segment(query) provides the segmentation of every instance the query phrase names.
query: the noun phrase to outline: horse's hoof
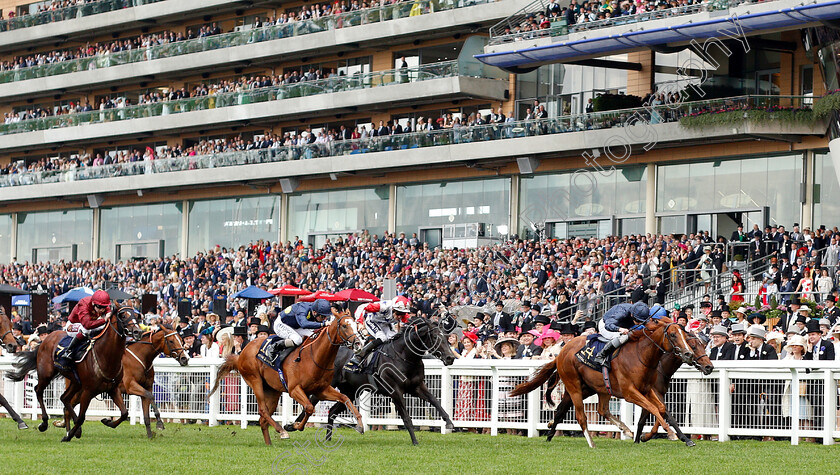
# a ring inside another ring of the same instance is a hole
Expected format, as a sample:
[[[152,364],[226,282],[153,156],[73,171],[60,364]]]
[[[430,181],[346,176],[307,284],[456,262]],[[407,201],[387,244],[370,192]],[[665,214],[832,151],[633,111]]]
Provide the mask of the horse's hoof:
[[[360,425],[357,424],[354,428],[359,434],[364,434],[364,427]],[[416,445],[417,445],[416,441],[415,444]]]
[[[293,432],[297,431],[293,423],[291,423],[284,426],[282,427],[288,432]]]
[[[41,432],[45,432],[48,428],[48,424],[45,422],[43,422],[39,424],[38,429]]]
[[[157,431],[158,430],[165,430],[165,427],[163,422],[162,421],[158,421],[156,424]]]
[[[289,432],[285,432],[281,433],[280,436],[279,436],[281,440],[288,439],[290,438],[290,435],[287,433]]]
[[[109,418],[102,418],[101,421],[103,424],[109,427],[113,428],[111,419]]]
[[[72,438],[67,436],[66,436],[61,439],[61,442],[68,442],[73,439]]]
[[[674,433],[670,434],[668,434],[668,439],[672,441],[676,441],[679,440],[679,437]]]
[[[53,424],[55,427],[64,428],[65,426],[65,421],[63,420],[57,420],[53,422]]]
[[[689,439],[690,440],[685,441],[686,446],[688,447],[692,447],[696,446],[696,444],[693,440]]]
[[[80,439],[82,435],[82,431],[81,427],[78,427],[75,434],[75,438]]]
[[[450,423],[447,423],[445,427],[447,430],[452,431],[456,428],[455,427],[454,424]]]
[[[18,423],[18,429],[23,430],[28,429],[28,427],[26,423],[22,421]]]

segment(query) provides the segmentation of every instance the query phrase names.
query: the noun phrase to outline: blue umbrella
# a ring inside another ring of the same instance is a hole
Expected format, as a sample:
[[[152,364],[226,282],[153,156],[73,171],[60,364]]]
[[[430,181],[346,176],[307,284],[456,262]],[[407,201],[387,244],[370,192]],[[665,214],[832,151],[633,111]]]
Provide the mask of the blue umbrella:
[[[232,295],[231,299],[239,298],[252,299],[263,299],[274,298],[274,295],[264,290],[252,285],[243,290]]]
[[[71,290],[57,297],[53,298],[53,303],[77,302],[83,298],[93,295],[94,290],[86,287],[79,287]]]

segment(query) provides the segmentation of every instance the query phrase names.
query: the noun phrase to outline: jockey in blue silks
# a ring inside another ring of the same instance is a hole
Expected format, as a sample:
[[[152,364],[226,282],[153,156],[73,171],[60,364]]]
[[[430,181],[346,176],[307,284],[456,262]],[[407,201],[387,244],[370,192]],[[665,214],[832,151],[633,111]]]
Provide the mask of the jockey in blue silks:
[[[637,302],[632,304],[628,303],[619,304],[613,307],[605,313],[598,325],[599,333],[606,338],[610,340],[604,348],[595,356],[594,361],[601,365],[605,364],[606,360],[613,351],[628,341],[629,337],[629,332],[632,327],[647,320],[652,315],[651,310],[647,305],[641,302]],[[654,308],[659,307],[656,304]]]

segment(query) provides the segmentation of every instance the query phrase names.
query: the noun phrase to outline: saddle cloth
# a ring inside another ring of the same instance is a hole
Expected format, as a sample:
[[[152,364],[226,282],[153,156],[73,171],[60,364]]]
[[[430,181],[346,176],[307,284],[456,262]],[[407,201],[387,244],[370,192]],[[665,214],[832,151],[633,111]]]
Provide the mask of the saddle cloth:
[[[580,362],[590,368],[597,371],[601,371],[601,365],[594,361],[595,356],[605,347],[608,342],[609,341],[599,334],[588,335],[586,344],[575,355]],[[608,361],[611,361],[618,353],[618,348],[609,357]]]
[[[377,348],[365,357],[358,366],[350,364],[349,360],[345,365],[343,369],[355,373],[362,373],[371,375],[375,372],[380,354],[380,348]]]
[[[70,371],[74,363],[77,364],[83,361],[92,347],[94,341],[89,341],[87,345],[82,347],[78,348],[74,354],[70,356],[70,360],[58,356],[70,345],[70,344],[75,336],[65,335],[58,343],[55,348],[53,356],[55,366],[61,371]]]
[[[272,359],[269,353],[274,345],[282,345],[284,340],[276,335],[271,335],[263,341],[257,353],[257,359],[277,371],[284,388],[288,389],[286,381],[282,369],[282,365],[284,361],[297,347],[284,348],[278,353],[275,352],[276,356]]]

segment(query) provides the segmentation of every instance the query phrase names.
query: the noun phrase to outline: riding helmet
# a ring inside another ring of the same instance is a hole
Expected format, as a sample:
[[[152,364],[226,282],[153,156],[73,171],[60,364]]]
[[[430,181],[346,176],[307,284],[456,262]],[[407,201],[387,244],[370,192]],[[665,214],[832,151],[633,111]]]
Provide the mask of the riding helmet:
[[[110,297],[106,292],[101,290],[97,290],[93,295],[91,300],[94,305],[105,306],[110,306],[111,302]]]

